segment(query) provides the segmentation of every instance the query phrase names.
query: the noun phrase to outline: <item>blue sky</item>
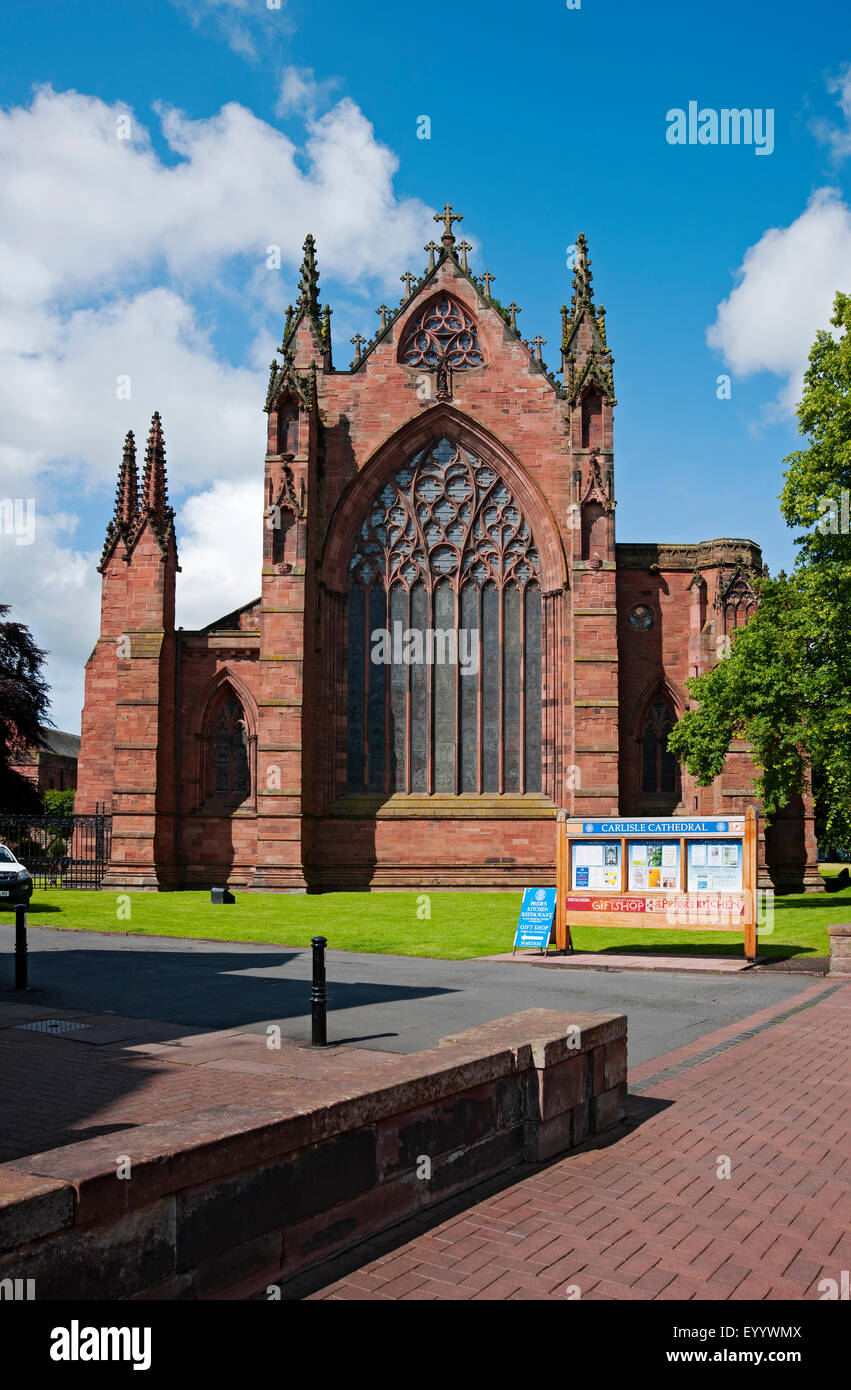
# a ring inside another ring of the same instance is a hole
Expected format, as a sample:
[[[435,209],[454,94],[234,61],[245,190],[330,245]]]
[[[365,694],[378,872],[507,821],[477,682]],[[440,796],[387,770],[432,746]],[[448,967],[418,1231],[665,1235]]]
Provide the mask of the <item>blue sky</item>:
[[[375,331],[375,306],[401,294],[400,274],[424,266],[431,211],[449,201],[463,213],[473,269],[495,273],[494,293],[522,305],[521,332],[546,335],[545,359],[558,367],[559,307],[571,294],[566,252],[580,229],[588,235],[597,297],[607,308],[617,394],[615,457],[619,540],[696,540],[727,534],[758,540],[773,571],[791,564],[795,549],[777,510],[783,458],[798,443],[792,408],[814,331],[828,322],[833,292],[851,287],[849,11],[839,0],[720,2],[709,7],[584,0],[577,11],[553,0],[527,7],[470,0],[420,6],[286,3],[277,11],[261,0],[150,1],[123,6],[93,1],[84,5],[29,3],[3,20],[0,175],[8,209],[0,256],[5,386],[0,385],[0,496],[36,498],[39,526],[31,548],[0,537],[0,589],[50,651],[57,723],[77,729],[83,662],[96,638],[99,552],[126,428],[143,437],[153,409],[163,412],[184,569],[179,621],[203,622],[255,594],[266,369],[296,284],[299,247],[308,229],[317,235],[323,298],[333,305],[337,364],[350,361],[350,335]],[[692,100],[702,107],[773,110],[774,152],[759,156],[753,146],[671,146],[665,115]],[[266,247],[282,246],[281,270],[265,269]],[[127,373],[132,398],[118,400],[114,380]],[[115,138],[120,114],[131,117],[131,139]],[[720,373],[731,376],[731,399],[716,397]],[[421,115],[431,119],[431,139],[416,138]]]

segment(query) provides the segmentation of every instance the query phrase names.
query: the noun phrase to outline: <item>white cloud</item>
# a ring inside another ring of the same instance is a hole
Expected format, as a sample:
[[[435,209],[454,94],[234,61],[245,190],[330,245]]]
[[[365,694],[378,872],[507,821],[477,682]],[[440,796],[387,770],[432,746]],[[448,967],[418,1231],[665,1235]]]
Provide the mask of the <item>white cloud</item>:
[[[176,525],[182,573],[177,576],[177,624],[191,629],[204,626],[257,597],[260,592],[262,555],[263,479],[259,470],[254,468],[252,477],[243,481],[217,480],[210,487],[188,499],[177,515]]]
[[[236,256],[263,264],[268,244],[280,245],[285,262],[297,267],[307,230],[317,237],[322,269],[349,284],[366,275],[387,282],[387,265],[420,250],[423,232],[430,226],[429,210],[416,199],[397,200],[391,185],[399,160],[376,139],[372,125],[348,98],[310,126],[303,168],[297,147],[287,136],[237,103],[227,103],[216,116],[195,121],[172,108],[157,108],[163,133],[178,162],[166,165],[153,151],[148,131],[127,108],[73,92],[58,93],[42,87],[30,107],[0,113],[0,169],[5,199],[1,257],[3,292],[19,303],[126,289],[133,276],[165,273],[197,287]],[[119,138],[119,122],[129,117],[131,139]]]
[[[809,127],[820,142],[828,146],[834,159],[839,162],[851,155],[851,63],[848,63],[837,76],[828,79],[827,84],[828,91],[838,95],[838,104],[842,113],[844,124],[838,126],[824,119],[814,120]]]
[[[5,601],[11,602],[11,618],[29,626],[37,643],[49,652],[51,718],[59,729],[78,733],[83,697],[84,666],[98,634],[100,599],[100,575],[95,571],[99,556],[74,549],[70,543],[76,519],[66,514],[37,509],[34,543],[20,546],[7,534],[0,536],[0,580]]]
[[[209,21],[236,54],[251,61],[257,61],[259,44],[266,48],[291,30],[291,26],[286,17],[286,0],[174,0],[178,8],[188,15],[194,28],[202,28]]]
[[[38,644],[49,652],[51,717],[58,729],[78,733],[84,692],[84,665],[98,636],[101,580],[96,568],[100,554],[73,549],[72,541],[78,518],[66,512],[46,512],[37,506],[33,544],[18,545],[14,536],[0,532],[0,592],[12,605],[11,617],[29,626]],[[262,552],[262,476],[257,469],[247,481],[220,480],[188,499],[177,511],[176,524],[181,570],[177,577],[177,624],[191,629],[206,625],[259,595]]]
[[[318,107],[326,103],[332,91],[340,85],[338,79],[316,80],[313,68],[302,68],[288,66],[282,76],[279,94],[275,109],[277,115],[282,116],[297,112],[313,117]]]
[[[218,360],[190,305],[171,290],[159,288],[140,293],[132,299],[112,299],[102,306],[68,313],[44,312],[31,325],[26,352],[16,352],[8,339],[0,351],[0,489],[7,495],[20,495],[21,488],[60,475],[66,484],[76,470],[85,489],[102,487],[116,478],[124,434],[132,427],[142,447],[152,412],[158,408],[165,424],[169,477],[175,487],[185,488],[198,480],[199,472],[240,475],[264,452],[262,402],[266,374],[233,367]],[[118,398],[119,379],[131,399]]]
[[[729,296],[719,305],[716,319],[707,332],[708,345],[719,350],[732,371],[743,377],[766,370],[786,379],[768,418],[792,415],[801,392],[803,374],[817,330],[829,328],[835,292],[851,290],[851,212],[836,189],[824,188],[813,194],[805,211],[788,227],[768,229],[756,244],[749,248],[736,274],[737,284]]]
[[[316,235],[321,269],[356,294],[368,282],[398,291],[398,264],[418,263],[432,229],[429,210],[416,199],[397,199],[392,185],[398,162],[354,103],[345,99],[308,126],[304,149],[236,102],[202,121],[165,107],[157,113],[171,157],[160,158],[143,123],[126,106],[78,93],[41,88],[30,105],[0,112],[0,178],[5,192],[0,240],[0,498],[36,498],[39,520],[35,545],[19,548],[0,536],[2,594],[51,654],[49,669],[59,725],[78,728],[83,666],[97,635],[99,582],[90,536],[75,545],[76,509],[87,491],[102,497],[105,528],[125,431],[134,428],[141,457],[151,413],[158,408],[165,424],[169,477],[173,490],[199,489],[181,505],[180,622],[204,624],[251,597],[259,586],[266,365],[279,339],[283,307],[291,297],[306,231]],[[246,330],[246,366],[224,360],[215,343],[223,315],[236,313]],[[222,18],[245,19],[248,4],[207,5]],[[284,270],[266,270],[267,249],[280,246]],[[301,74],[307,107],[323,85]],[[117,377],[129,377],[131,399],[118,399]]]

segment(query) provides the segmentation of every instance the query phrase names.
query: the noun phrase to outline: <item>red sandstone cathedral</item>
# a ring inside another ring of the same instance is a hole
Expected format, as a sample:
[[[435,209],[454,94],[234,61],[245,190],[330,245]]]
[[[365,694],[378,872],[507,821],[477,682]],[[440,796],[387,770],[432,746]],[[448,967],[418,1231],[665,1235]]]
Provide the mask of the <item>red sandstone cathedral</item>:
[[[405,274],[400,306],[379,309],[380,327],[371,342],[357,336],[351,366],[333,365],[330,307],[320,307],[314,240],[306,237],[297,305],[290,310],[268,386],[261,594],[198,631],[174,630],[175,584],[179,569],[160,418],[153,419],[139,488],[133,435],[128,433],[103,554],[101,633],[87,666],[77,802],[82,813],[103,802],[114,818],[108,885],[164,888],[230,883],[259,891],[373,887],[518,887],[553,881],[557,807],[577,816],[727,815],[752,802],[753,767],[746,744],[733,744],[723,776],[699,789],[667,751],[667,734],[687,703],[686,681],[720,659],[728,633],[753,611],[761,550],[747,539],[616,544],[613,436],[614,384],[604,309],[595,307],[586,241],[579,237],[571,305],[562,309],[561,380],[545,368],[541,338],[521,339],[514,302],[506,308],[490,293],[493,276],[472,274],[448,204],[424,275]],[[761,839],[761,880],[785,891],[819,886],[811,806],[798,804]]]

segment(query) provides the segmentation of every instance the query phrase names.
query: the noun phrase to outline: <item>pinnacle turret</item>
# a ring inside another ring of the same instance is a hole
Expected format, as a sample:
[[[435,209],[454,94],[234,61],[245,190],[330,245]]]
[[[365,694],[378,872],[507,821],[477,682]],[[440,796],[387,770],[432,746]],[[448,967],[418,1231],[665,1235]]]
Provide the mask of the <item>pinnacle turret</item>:
[[[164,440],[161,420],[159,412],[154,412],[148,437],[143,478],[141,503],[143,513],[161,526],[168,520],[170,511],[168,503]]]
[[[119,542],[129,545],[138,528],[140,520],[140,507],[135,439],[132,429],[125,436],[122,460],[119,470],[113,516],[108,523],[99,568],[103,569]]]
[[[129,535],[138,523],[140,512],[139,493],[135,438],[133,431],[129,430],[125,438],[122,462],[120,468],[116,496],[115,514],[114,518],[116,526],[124,535]]]
[[[607,345],[605,308],[595,309],[593,297],[591,265],[586,236],[580,232],[576,240],[577,257],[575,261],[570,308],[562,305],[562,345],[564,384],[569,400],[573,402],[589,378],[593,379],[601,393],[612,405],[616,404],[613,380],[613,356]]]
[[[571,316],[574,319],[584,306],[594,315],[591,263],[587,247],[587,239],[582,232],[577,236],[576,243],[577,255],[574,264],[574,273],[572,285]]]
[[[297,308],[314,319],[319,319],[320,311],[318,292],[319,276],[316,262],[315,241],[312,234],[308,234],[305,240],[303,248],[304,254],[300,272],[299,291],[297,302]]]
[[[117,484],[114,514],[108,525],[99,568],[103,569],[119,542],[123,542],[127,553],[132,550],[141,532],[146,518],[150,519],[155,534],[162,548],[166,550],[169,537],[173,532],[173,510],[168,506],[163,433],[159,413],[154,413],[147,444],[141,494],[139,489],[135,437],[132,429],[126,433]]]

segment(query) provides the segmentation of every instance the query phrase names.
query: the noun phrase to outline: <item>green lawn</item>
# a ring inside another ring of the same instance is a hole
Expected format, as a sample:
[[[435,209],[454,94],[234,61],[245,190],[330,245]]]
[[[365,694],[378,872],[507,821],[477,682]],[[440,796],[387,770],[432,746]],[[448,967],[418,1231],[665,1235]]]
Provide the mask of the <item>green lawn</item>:
[[[464,959],[511,950],[521,894],[434,892],[426,898],[431,917],[419,917],[426,899],[410,892],[348,893],[309,895],[236,893],[235,905],[212,906],[208,892],[128,893],[53,889],[35,892],[28,917],[32,925],[56,928],[306,946],[313,935],[324,934],[332,947],[353,951]],[[822,956],[829,954],[828,924],[851,920],[851,887],[825,894],[792,896],[776,899],[773,932],[760,931],[760,955],[773,960],[803,954]],[[573,930],[574,946],[583,950],[623,949],[681,954],[743,955],[741,933],[596,928],[582,925]]]

